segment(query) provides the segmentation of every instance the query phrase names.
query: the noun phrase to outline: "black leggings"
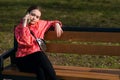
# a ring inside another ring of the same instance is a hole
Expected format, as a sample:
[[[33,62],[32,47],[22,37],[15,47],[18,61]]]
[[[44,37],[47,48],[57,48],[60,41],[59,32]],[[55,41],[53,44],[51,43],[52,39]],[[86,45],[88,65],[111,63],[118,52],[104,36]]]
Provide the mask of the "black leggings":
[[[31,72],[36,74],[37,76],[37,80],[57,80],[56,75],[56,74],[52,65],[48,58],[45,54],[46,53],[40,52],[36,52],[34,53],[24,57],[16,58],[16,64],[20,71],[27,72]]]

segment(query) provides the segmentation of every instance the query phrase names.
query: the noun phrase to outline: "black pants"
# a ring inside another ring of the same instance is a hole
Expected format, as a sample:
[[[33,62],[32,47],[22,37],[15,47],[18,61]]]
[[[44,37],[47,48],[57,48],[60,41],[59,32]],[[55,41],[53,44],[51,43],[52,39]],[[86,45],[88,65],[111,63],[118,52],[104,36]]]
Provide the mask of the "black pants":
[[[20,71],[27,72],[31,72],[36,74],[37,76],[37,80],[58,80],[56,78],[56,74],[52,65],[48,58],[45,54],[46,53],[40,52],[36,52],[34,53],[24,57],[18,58],[16,58],[16,64]]]

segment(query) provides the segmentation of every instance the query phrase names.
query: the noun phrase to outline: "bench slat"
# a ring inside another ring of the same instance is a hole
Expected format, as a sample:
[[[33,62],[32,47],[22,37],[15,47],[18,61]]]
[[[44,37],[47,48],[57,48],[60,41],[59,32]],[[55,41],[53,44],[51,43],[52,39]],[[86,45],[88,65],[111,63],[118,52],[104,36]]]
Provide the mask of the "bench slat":
[[[102,46],[98,45],[85,45],[71,44],[60,44],[52,43],[50,44],[51,43],[47,44],[47,52],[60,53],[72,53],[73,54],[74,53],[81,54],[96,55],[108,55],[112,56],[110,55],[115,56],[120,56],[119,52],[120,48],[120,46],[106,46],[100,45]]]
[[[120,69],[113,69],[99,68],[92,68],[86,67],[72,66],[64,66],[58,65],[54,65],[54,68],[57,70],[66,70],[71,71],[84,72],[91,72],[102,73],[115,74],[120,75]]]
[[[7,69],[3,71],[2,74],[4,75],[8,75],[21,76],[34,77],[36,77],[36,75],[32,73],[19,72],[19,71],[11,69],[9,70]]]
[[[108,80],[106,79],[113,80],[119,80],[119,75],[108,74],[102,73],[86,72],[80,72],[68,71],[56,70],[58,76],[65,77],[70,77],[82,78],[86,78],[93,79],[91,78],[95,79],[99,79]],[[71,75],[72,75],[73,76],[71,76]],[[93,75],[94,75],[94,76],[93,77]]]
[[[94,42],[119,42],[120,40],[120,36],[119,38],[120,33],[118,32],[77,32],[71,31],[73,32],[69,31],[65,31],[63,35],[59,38],[56,37],[56,33],[53,31],[51,31],[47,33],[45,37],[46,40],[65,40],[70,41],[68,40],[73,41],[82,41],[87,42],[85,41]]]

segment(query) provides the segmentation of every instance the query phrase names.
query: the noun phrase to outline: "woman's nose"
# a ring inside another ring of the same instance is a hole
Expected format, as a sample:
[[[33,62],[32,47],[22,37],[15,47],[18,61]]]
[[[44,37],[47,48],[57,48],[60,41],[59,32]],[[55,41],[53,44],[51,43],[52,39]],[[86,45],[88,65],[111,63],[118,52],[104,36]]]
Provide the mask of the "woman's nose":
[[[37,17],[33,16],[33,20],[36,20],[36,18]]]

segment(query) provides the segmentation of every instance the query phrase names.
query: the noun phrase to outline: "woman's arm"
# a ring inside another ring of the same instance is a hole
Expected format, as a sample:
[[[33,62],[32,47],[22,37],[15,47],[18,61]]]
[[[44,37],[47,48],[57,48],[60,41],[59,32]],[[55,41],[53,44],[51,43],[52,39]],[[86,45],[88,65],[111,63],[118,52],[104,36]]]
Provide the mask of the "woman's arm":
[[[22,22],[23,27],[26,27],[27,23],[28,25],[29,19],[30,14],[28,12],[23,18],[23,24]]]
[[[20,23],[15,29],[15,36],[17,40],[20,45],[29,46],[33,45],[33,40],[35,40],[33,36],[31,34],[28,28],[29,27],[23,27],[22,23],[21,25]]]

